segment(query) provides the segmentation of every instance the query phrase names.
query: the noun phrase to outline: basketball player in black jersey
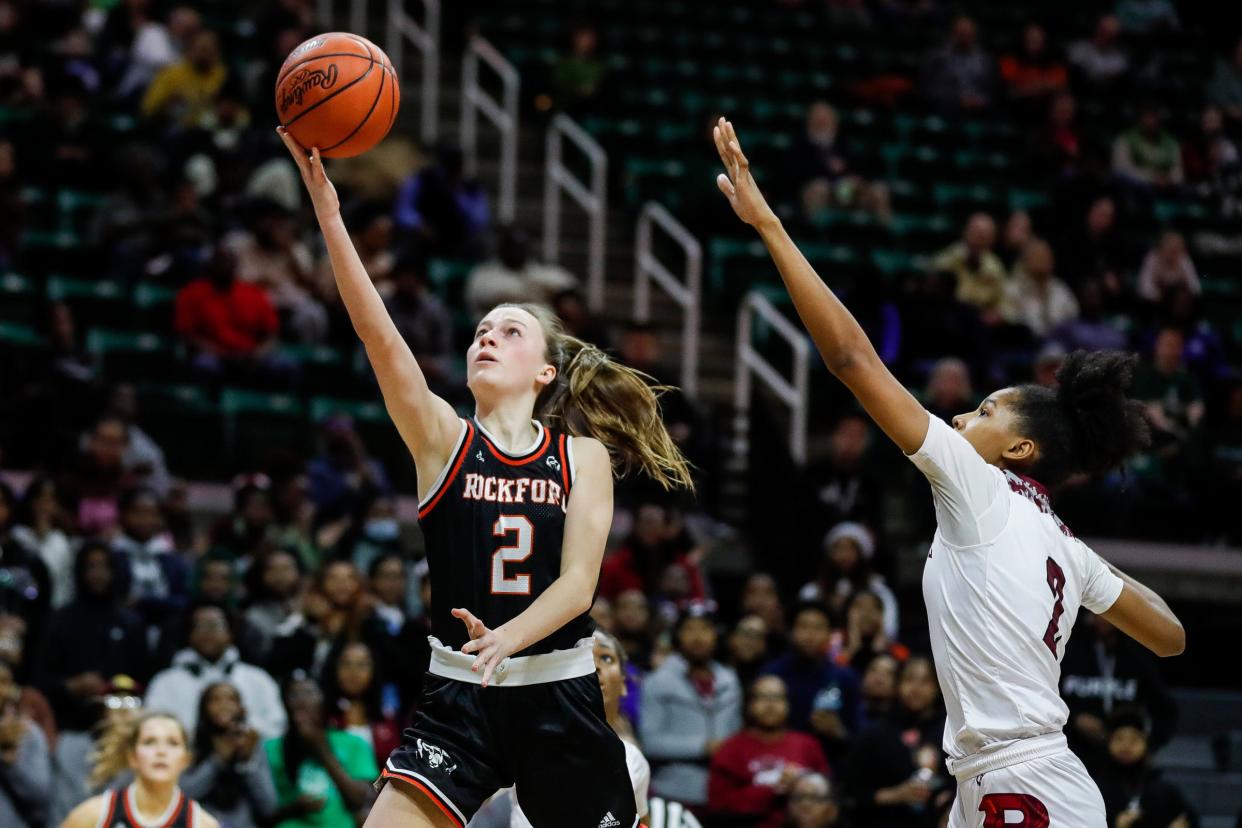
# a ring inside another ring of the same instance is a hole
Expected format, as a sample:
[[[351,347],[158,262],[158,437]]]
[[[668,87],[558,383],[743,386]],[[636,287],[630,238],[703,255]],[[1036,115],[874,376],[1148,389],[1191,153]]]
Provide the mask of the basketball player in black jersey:
[[[523,811],[537,828],[632,828],[638,821],[622,742],[607,724],[593,658],[589,616],[612,514],[612,466],[637,467],[668,487],[690,485],[689,468],[662,425],[655,394],[641,375],[612,361],[600,350],[566,335],[550,312],[537,305],[499,305],[480,322],[467,355],[468,385],[475,399],[476,416],[465,421],[429,389],[420,368],[389,317],[350,240],[317,150],[309,155],[280,129],[313,200],[341,297],[375,371],[388,410],[413,457],[419,482],[420,520],[426,537],[433,599],[431,663],[416,721],[386,763],[383,787],[366,826],[463,826],[489,796],[513,784]]]
[[[185,730],[177,719],[168,714],[148,711],[132,718],[120,717],[112,719],[100,739],[92,780],[92,784],[101,784],[116,777],[122,770],[129,769],[134,773],[134,781],[126,787],[107,791],[80,804],[69,815],[60,828],[219,828],[219,823],[195,801],[188,798],[178,787],[179,777],[188,766],[191,758]]]

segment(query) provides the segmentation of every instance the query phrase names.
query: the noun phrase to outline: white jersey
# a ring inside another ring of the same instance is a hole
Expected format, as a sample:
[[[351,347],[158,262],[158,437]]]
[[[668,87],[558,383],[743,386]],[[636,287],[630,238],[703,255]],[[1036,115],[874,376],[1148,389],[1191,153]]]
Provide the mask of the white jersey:
[[[928,613],[932,651],[948,714],[943,745],[953,767],[954,761],[1003,749],[1016,740],[1061,732],[1069,713],[1059,694],[1060,663],[1080,606],[1099,613],[1112,607],[1124,585],[1095,552],[1074,537],[1052,511],[1046,492],[1035,482],[987,464],[961,434],[932,415],[924,445],[909,458],[927,476],[932,488],[938,527],[923,572],[923,591]]]

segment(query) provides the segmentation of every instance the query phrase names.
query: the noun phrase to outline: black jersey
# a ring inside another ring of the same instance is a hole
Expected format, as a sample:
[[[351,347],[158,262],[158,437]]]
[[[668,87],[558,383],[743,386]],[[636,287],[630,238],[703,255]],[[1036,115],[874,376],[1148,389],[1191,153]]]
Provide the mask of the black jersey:
[[[492,630],[519,615],[559,576],[567,504],[574,477],[572,437],[537,424],[538,438],[528,450],[516,455],[503,451],[475,419],[464,421],[464,429],[442,474],[420,504],[420,524],[425,538],[432,592],[432,633],[444,644],[458,651],[469,639],[464,623],[450,614],[454,607],[467,608]],[[593,634],[593,624],[586,612],[517,655],[528,655],[572,648],[576,642]]]
[[[102,828],[181,828],[192,828],[196,824],[199,808],[198,804],[178,790],[167,812],[157,820],[149,823],[140,821],[137,816],[132,785],[119,790],[111,790],[105,794],[106,799],[103,818],[98,824]]]

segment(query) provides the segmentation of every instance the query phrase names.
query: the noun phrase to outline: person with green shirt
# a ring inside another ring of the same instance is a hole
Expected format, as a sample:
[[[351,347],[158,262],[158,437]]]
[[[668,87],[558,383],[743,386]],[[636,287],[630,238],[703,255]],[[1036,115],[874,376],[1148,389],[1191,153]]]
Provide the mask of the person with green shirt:
[[[283,696],[289,723],[288,731],[284,737],[267,741],[264,747],[272,772],[277,794],[278,809],[272,820],[277,828],[353,828],[360,822],[354,818],[368,807],[375,797],[370,783],[380,775],[371,748],[363,739],[343,731],[327,728],[322,692],[314,680],[296,676],[286,684]]]

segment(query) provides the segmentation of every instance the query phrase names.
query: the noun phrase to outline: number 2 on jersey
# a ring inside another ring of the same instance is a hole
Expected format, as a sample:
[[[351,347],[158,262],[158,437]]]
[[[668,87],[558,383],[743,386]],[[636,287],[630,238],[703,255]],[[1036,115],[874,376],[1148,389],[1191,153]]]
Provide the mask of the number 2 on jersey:
[[[1059,640],[1057,633],[1059,622],[1064,611],[1063,603],[1064,599],[1064,588],[1066,581],[1064,571],[1053,558],[1047,557],[1047,583],[1056,599],[1053,608],[1051,617],[1043,638],[1044,642],[1049,648],[1055,659],[1057,655],[1057,644]]]
[[[527,560],[533,553],[534,526],[527,517],[519,515],[501,515],[493,526],[493,534],[497,537],[506,537],[511,533],[516,533],[516,544],[498,548],[492,557],[491,591],[492,595],[531,595],[531,575],[521,574],[506,578],[505,566],[509,563],[519,563]]]

